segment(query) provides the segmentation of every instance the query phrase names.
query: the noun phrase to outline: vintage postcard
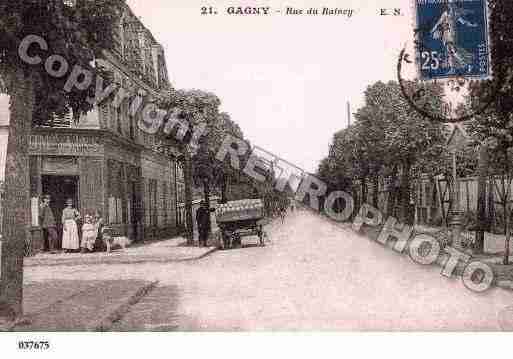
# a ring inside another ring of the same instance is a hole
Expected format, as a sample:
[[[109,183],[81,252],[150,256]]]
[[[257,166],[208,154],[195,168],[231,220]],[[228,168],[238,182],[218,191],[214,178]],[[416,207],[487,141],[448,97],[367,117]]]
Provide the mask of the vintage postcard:
[[[59,334],[79,331],[79,341],[126,338],[124,345],[137,345],[126,333],[159,332],[169,341],[184,333],[222,333],[220,341],[235,333],[306,333],[419,332],[509,332],[513,330],[513,257],[511,253],[513,185],[513,4],[508,0],[325,0],[258,1],[138,0],[1,0],[0,5],[0,329],[13,353],[64,351]],[[103,346],[92,345],[79,351],[84,355]],[[109,337],[86,337],[101,332]]]

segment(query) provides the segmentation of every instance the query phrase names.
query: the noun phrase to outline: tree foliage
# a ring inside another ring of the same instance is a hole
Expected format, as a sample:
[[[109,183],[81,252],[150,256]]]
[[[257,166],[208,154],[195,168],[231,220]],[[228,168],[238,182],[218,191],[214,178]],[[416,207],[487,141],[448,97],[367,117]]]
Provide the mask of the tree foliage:
[[[241,139],[245,138],[242,130],[230,117],[228,113],[220,112],[219,108],[221,101],[215,94],[200,90],[173,90],[163,104],[163,108],[175,109],[179,112],[179,116],[186,121],[190,129],[183,143],[190,143],[195,130],[202,134],[193,145],[198,147],[188,149],[193,152],[193,178],[195,186],[203,187],[205,198],[208,202],[211,191],[218,190],[224,197],[227,183],[235,181],[239,178],[238,172],[227,163],[222,163],[216,160],[215,156],[225,137],[229,134]],[[199,130],[204,127],[204,131]]]
[[[468,100],[471,110],[477,111],[473,121],[468,124],[468,130],[478,141],[485,142],[490,150],[491,170],[495,173],[500,173],[504,170],[510,172],[509,163],[513,146],[513,82],[511,77],[513,73],[513,3],[495,0],[489,0],[490,11],[491,60],[493,72],[493,79],[473,84]],[[489,105],[482,111],[481,111],[489,102]]]
[[[96,68],[91,65],[92,60],[101,55],[102,50],[111,48],[113,44],[113,27],[116,22],[123,0],[76,0],[72,2],[60,0],[22,0],[16,1],[0,0],[0,74],[4,81],[4,91],[10,93],[13,85],[7,81],[12,71],[21,69],[35,81],[36,107],[34,113],[34,120],[50,118],[54,115],[61,116],[67,113],[72,109],[76,118],[82,114],[91,110],[92,106],[87,100],[91,92],[80,90],[64,91],[64,85],[75,64],[88,70],[95,76],[99,75],[109,78],[108,73],[100,68]],[[30,66],[19,57],[18,50],[21,41],[28,35],[35,35],[44,39],[48,44],[48,50],[43,50],[34,45],[29,52],[32,56],[39,55],[44,61],[50,55],[60,55],[69,63],[69,70],[65,76],[58,78],[49,75],[44,69],[44,64]]]
[[[386,83],[378,82],[368,87],[365,93],[365,105],[355,113],[356,122],[352,126],[335,133],[328,157],[322,161],[318,171],[319,176],[333,187],[347,188],[349,183],[359,183],[362,198],[367,201],[367,184],[372,181],[374,189],[378,187],[380,180],[389,177],[395,180],[401,174],[401,193],[402,207],[404,211],[409,199],[410,177],[426,170],[439,171],[439,163],[443,153],[443,148],[447,134],[444,126],[423,117],[412,108],[404,98],[399,85],[393,81]],[[435,111],[441,107],[443,101],[442,90],[439,86],[409,82],[405,85],[415,90],[422,86],[426,94],[423,106],[428,106]],[[375,189],[373,201],[377,203],[377,193]]]

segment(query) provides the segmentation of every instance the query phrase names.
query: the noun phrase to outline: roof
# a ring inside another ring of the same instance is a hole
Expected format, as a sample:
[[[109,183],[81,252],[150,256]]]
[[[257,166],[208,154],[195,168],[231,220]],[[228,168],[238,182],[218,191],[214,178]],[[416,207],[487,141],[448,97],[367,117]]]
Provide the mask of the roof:
[[[447,141],[446,145],[448,149],[452,151],[461,149],[467,145],[471,141],[470,137],[463,126],[459,124],[454,124],[453,129]]]

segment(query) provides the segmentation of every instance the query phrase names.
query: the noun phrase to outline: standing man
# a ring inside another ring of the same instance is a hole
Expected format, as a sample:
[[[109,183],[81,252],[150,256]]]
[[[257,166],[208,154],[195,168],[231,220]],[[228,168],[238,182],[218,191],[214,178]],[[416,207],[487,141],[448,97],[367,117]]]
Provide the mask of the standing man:
[[[198,228],[199,238],[199,246],[207,247],[207,242],[210,231],[210,213],[213,209],[208,208],[206,201],[201,201],[200,206],[196,212],[196,219]]]
[[[49,195],[43,195],[43,202],[40,206],[40,220],[41,226],[43,230],[43,237],[44,241],[47,245],[45,249],[48,249],[52,253],[56,253],[58,236],[57,234],[55,218],[52,210],[50,206],[50,201],[51,199]]]

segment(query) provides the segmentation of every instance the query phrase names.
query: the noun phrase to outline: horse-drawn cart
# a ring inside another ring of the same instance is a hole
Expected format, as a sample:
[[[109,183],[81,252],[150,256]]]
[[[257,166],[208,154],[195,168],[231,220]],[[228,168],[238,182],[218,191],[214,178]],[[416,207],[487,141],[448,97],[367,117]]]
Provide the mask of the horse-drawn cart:
[[[242,237],[251,236],[258,236],[260,246],[265,246],[264,239],[265,233],[263,229],[264,211],[263,201],[259,199],[245,199],[247,200],[231,201],[224,204],[220,204],[216,209],[216,221],[220,229],[220,244],[223,249],[227,249],[235,247],[240,247],[242,244]]]

